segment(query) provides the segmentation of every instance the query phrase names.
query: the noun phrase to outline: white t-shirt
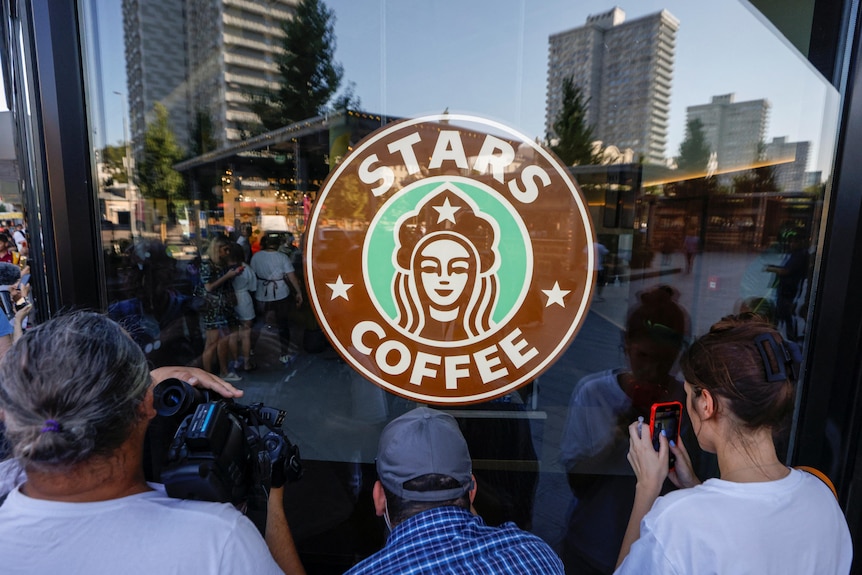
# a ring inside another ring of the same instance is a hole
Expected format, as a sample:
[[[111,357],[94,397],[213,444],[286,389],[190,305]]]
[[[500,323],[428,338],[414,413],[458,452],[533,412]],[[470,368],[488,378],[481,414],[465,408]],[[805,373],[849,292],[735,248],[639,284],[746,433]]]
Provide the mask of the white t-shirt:
[[[570,399],[566,421],[560,443],[561,461],[567,470],[582,473],[599,473],[633,475],[626,456],[629,445],[628,437],[619,431],[618,417],[632,408],[631,399],[621,390],[616,378],[622,370],[614,369],[587,375],[578,382],[574,388]]]
[[[23,495],[16,487],[0,507],[0,569],[4,574],[67,573],[142,575],[165,574],[191,575],[196,574],[236,573],[281,574],[263,539],[251,521],[229,504],[185,500],[168,497],[160,485],[150,484],[156,490],[114,500],[88,503],[68,503],[35,499]]]
[[[16,230],[13,234],[13,240],[15,241],[17,248],[19,252],[27,248],[27,243],[25,234],[20,230]]]
[[[832,493],[821,480],[808,473],[793,469],[787,477],[776,481],[757,483],[740,483],[711,479],[697,487],[679,490],[659,498],[641,523],[640,538],[634,544],[629,555],[615,573],[619,575],[702,575],[706,574],[799,575],[847,575],[851,569],[852,545],[846,520]]]
[[[287,298],[290,292],[285,274],[294,273],[294,267],[286,255],[277,251],[268,251],[264,250],[257,253],[253,256],[250,264],[258,279],[258,285],[255,296],[258,301],[274,301]]]

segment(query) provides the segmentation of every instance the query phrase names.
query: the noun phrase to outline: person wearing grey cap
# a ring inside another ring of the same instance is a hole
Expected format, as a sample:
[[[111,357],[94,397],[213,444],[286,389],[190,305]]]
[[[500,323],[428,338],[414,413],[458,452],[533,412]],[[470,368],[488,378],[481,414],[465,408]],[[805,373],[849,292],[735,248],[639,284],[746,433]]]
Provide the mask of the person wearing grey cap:
[[[380,575],[409,573],[530,574],[564,574],[562,562],[542,539],[520,529],[512,522],[496,527],[487,526],[481,518],[471,512],[477,488],[468,447],[455,419],[446,413],[425,407],[419,407],[395,419],[384,428],[379,441],[376,463],[378,478],[372,493],[376,514],[383,517],[391,533],[384,548],[351,568],[345,575]]]

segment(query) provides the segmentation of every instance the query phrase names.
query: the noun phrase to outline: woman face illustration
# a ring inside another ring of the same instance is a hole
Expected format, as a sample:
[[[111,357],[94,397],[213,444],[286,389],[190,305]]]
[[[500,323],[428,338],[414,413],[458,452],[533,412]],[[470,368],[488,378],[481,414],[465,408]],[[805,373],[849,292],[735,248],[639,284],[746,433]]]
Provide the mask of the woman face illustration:
[[[464,246],[457,242],[449,239],[439,239],[429,243],[420,250],[417,258],[419,277],[422,290],[432,302],[432,306],[442,309],[450,308],[460,300],[471,277],[475,272],[470,252]]]

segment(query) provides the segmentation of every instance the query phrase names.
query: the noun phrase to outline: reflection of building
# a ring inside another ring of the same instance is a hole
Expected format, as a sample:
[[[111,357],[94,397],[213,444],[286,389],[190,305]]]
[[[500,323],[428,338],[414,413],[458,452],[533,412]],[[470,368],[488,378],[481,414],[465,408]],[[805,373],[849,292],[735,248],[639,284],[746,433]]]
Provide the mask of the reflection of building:
[[[198,112],[207,115],[212,124],[212,136],[219,147],[240,139],[242,127],[257,123],[257,117],[246,108],[247,94],[255,88],[274,87],[277,74],[276,53],[281,49],[282,21],[291,17],[296,0],[190,0],[184,3],[173,0],[123,0],[123,9],[131,129],[136,157],[141,152],[143,133],[155,103],[160,102],[167,108],[176,140],[184,149],[189,150],[189,135]]]
[[[810,172],[806,172],[804,178],[804,183],[803,188],[808,188],[812,186],[816,186],[821,185],[823,180],[822,171],[812,171]]]
[[[687,107],[687,123],[696,119],[701,121],[706,141],[711,151],[716,152],[717,171],[721,172],[748,167],[761,158],[759,147],[764,140],[768,121],[769,102],[763,99],[741,102],[734,102],[734,94],[713,96],[711,103]]]
[[[393,120],[382,116],[356,112],[337,112],[326,117],[299,122],[187,160],[176,165],[177,170],[189,174],[196,198],[218,208],[207,213],[205,205],[200,206],[201,212],[186,225],[233,229],[240,222],[249,222],[261,229],[286,229],[300,233],[305,227],[305,197],[312,201],[332,166],[352,146],[371,132]],[[353,222],[336,222],[349,230]]]
[[[571,76],[588,101],[587,121],[594,129],[594,137],[620,149],[629,148],[653,163],[663,163],[665,154],[676,34],[679,22],[666,10],[626,22],[624,12],[617,7],[608,12],[588,17],[586,25],[550,36],[546,113],[546,130],[552,134],[552,125],[562,106],[562,85],[564,78]]]
[[[151,118],[153,107],[157,102],[163,104],[168,111],[171,125],[179,144],[187,148],[189,122],[188,101],[186,90],[187,72],[185,54],[185,21],[183,3],[172,0],[123,0],[123,19],[128,89],[128,104],[132,140],[136,157],[140,157],[143,147],[143,136],[147,121]]]
[[[631,164],[601,166],[577,166],[569,169],[587,199],[597,238],[610,250],[609,263],[618,267],[611,275],[631,273],[634,278],[654,266],[653,259],[657,253],[680,252],[686,235],[698,236],[703,251],[715,252],[762,251],[778,240],[786,227],[811,230],[820,215],[817,196],[796,191],[744,193],[701,193],[688,196],[669,196],[654,192],[664,184],[673,182],[674,172],[659,166]],[[631,272],[625,271],[626,263]]]
[[[189,0],[187,20],[192,24],[188,31],[188,46],[190,113],[194,115],[200,112],[208,114],[213,126],[213,135],[219,147],[240,140],[243,130],[259,122],[257,116],[247,109],[248,93],[261,88],[276,88],[278,72],[276,56],[281,50],[282,22],[292,17],[295,0]],[[214,23],[218,25],[196,25],[203,22]]]
[[[775,164],[774,169],[774,180],[780,191],[802,191],[806,186],[806,170],[809,156],[810,142],[787,142],[785,137],[777,137],[765,145],[765,160]]]
[[[656,251],[664,245],[681,246],[684,235],[693,233],[701,238],[703,250],[712,252],[759,251],[767,248],[779,239],[783,229],[788,227],[810,230],[818,215],[818,203],[815,197],[797,192],[778,193],[724,194],[687,198],[652,198],[641,206],[642,212],[649,219],[648,234],[649,245]],[[704,214],[708,214],[704,229],[700,222]]]
[[[15,136],[12,115],[10,111],[0,112],[0,200],[8,204],[19,207],[21,206],[21,197],[19,185],[20,180],[16,158],[14,140]]]

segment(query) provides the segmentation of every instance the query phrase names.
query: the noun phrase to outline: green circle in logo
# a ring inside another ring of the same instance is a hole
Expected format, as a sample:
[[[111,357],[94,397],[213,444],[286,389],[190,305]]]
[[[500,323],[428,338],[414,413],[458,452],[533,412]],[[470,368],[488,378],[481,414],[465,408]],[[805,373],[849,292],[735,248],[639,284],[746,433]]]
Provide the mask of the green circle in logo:
[[[409,225],[423,207],[427,210],[434,199],[444,194],[453,194],[469,204],[475,214],[493,228],[494,244],[483,247],[496,255],[495,271],[499,286],[491,317],[494,324],[501,325],[516,312],[526,295],[532,275],[532,252],[527,229],[517,211],[502,195],[480,182],[459,176],[443,176],[424,179],[396,193],[380,209],[371,223],[363,251],[364,276],[371,299],[382,315],[395,325],[398,313],[393,286],[398,267],[395,255],[398,250],[398,233],[402,226]],[[457,208],[450,214],[441,212],[439,217],[450,217],[453,225],[461,215]],[[439,342],[450,347],[458,342]]]

